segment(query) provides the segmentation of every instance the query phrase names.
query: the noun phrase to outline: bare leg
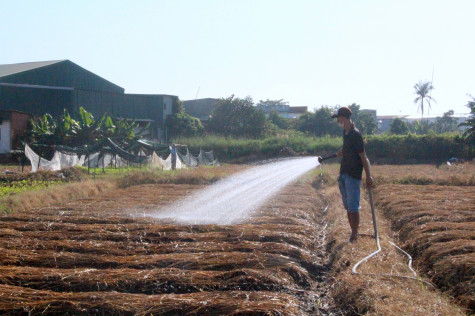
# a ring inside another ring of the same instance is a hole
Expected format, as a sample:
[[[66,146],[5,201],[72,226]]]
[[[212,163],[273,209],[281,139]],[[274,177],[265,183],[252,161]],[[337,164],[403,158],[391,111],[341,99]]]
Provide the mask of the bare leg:
[[[359,219],[359,212],[354,212],[356,213],[347,213],[349,223],[352,231],[350,239],[350,242],[354,242],[358,239]]]

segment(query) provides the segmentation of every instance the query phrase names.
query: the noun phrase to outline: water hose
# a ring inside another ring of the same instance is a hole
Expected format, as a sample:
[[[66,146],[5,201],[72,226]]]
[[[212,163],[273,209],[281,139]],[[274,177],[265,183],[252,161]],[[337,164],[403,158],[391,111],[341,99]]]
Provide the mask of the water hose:
[[[380,244],[378,231],[377,226],[376,217],[374,208],[373,197],[373,193],[372,188],[369,188],[369,196],[371,208],[373,222],[374,232],[374,236],[376,240],[377,247],[378,249],[374,252],[362,259],[354,265],[352,269],[352,273],[357,274],[356,270],[358,266],[362,263],[366,261],[381,251],[381,247]],[[412,262],[412,257],[411,260]]]
[[[382,250],[381,248],[377,225],[376,217],[373,198],[373,191],[370,186],[368,189],[369,196],[372,215],[374,232],[374,237],[376,240],[377,247],[378,249],[372,253],[362,259],[355,264],[352,269],[352,274],[357,274],[377,276],[381,276],[385,277],[396,278],[409,279],[419,281],[429,285],[435,287],[432,283],[418,278],[417,274],[412,267],[412,257],[408,253],[391,241],[386,240],[391,244],[397,249],[401,252],[408,257],[408,267],[414,276],[404,276],[389,274],[360,273],[356,271],[359,265],[366,261],[377,254]],[[337,157],[336,153],[328,156],[324,157],[317,156],[320,168],[323,161]],[[328,205],[323,212],[325,213],[328,207]],[[369,234],[359,234],[362,235],[367,235]],[[373,235],[369,235],[369,236],[373,237]]]
[[[412,258],[409,254],[394,243],[388,240],[388,242],[394,246],[408,257],[408,268],[410,269],[414,276],[404,276],[389,274],[362,273],[357,272],[357,268],[364,262],[365,262],[372,257],[381,252],[380,238],[379,237],[376,218],[374,205],[373,198],[373,191],[371,187],[368,190],[369,196],[372,215],[374,231],[374,237],[376,240],[377,247],[378,249],[372,253],[362,259],[355,264],[352,269],[352,274],[360,274],[376,276],[381,276],[395,278],[411,279],[412,280],[420,281],[433,287],[435,286],[431,283],[417,277],[417,273],[413,270],[412,265]],[[360,234],[363,235],[368,235],[366,234]]]

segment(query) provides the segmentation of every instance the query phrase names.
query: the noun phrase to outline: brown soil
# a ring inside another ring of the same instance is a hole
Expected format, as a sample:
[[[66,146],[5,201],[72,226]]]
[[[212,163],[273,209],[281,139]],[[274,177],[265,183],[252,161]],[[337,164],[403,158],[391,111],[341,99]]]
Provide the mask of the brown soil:
[[[65,313],[141,314],[272,315],[293,315],[326,313],[330,308],[323,283],[326,258],[324,254],[323,205],[309,183],[301,181],[290,186],[243,224],[229,226],[207,225],[180,226],[154,220],[147,214],[202,187],[188,184],[149,184],[114,190],[100,197],[88,198],[50,207],[4,215],[0,219],[0,277],[1,281],[0,311],[13,313],[52,314]]]

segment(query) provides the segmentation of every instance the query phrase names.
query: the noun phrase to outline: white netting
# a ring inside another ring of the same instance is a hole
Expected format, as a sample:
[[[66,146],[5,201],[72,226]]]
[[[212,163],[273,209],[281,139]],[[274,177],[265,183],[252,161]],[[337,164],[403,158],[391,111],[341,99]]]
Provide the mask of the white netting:
[[[195,167],[198,166],[198,158],[195,157],[190,154],[188,147],[186,149],[186,155],[183,155],[178,152],[178,155],[185,164],[191,167]]]
[[[30,160],[32,167],[32,172],[39,170],[53,170],[55,171],[75,166],[83,166],[92,168],[119,167],[123,167],[133,165],[140,165],[121,158],[117,155],[106,153],[101,156],[99,152],[91,153],[87,158],[84,154],[80,158],[75,154],[67,154],[57,151],[54,154],[53,158],[49,161],[37,155],[26,143],[25,148],[25,155]],[[181,169],[189,167],[195,167],[200,164],[207,165],[219,165],[219,162],[216,160],[212,151],[208,152],[201,150],[199,156],[194,158],[186,147],[186,156],[177,152],[176,169]],[[142,165],[147,165],[164,170],[171,170],[172,166],[171,158],[171,154],[164,160],[153,152]],[[139,154],[141,156],[146,156],[142,149]]]
[[[154,152],[151,157],[149,161],[150,161],[150,166],[155,168],[159,168],[161,170],[171,170],[172,165],[171,158],[171,154],[169,154],[169,156],[165,160],[160,157]],[[179,156],[177,156],[176,163],[176,169],[182,169],[187,168],[186,164],[183,163]]]
[[[58,154],[59,158],[60,165],[60,169],[62,169],[72,167],[79,165],[80,165],[80,161],[79,157],[75,154],[71,155],[69,154],[65,154],[57,151],[56,150],[55,155]]]
[[[215,159],[213,151],[206,152],[202,150],[201,149],[199,155],[197,159],[199,163],[199,164],[208,165],[219,165],[219,162]]]
[[[150,166],[156,168],[161,169],[159,170],[164,170],[165,166],[165,160],[164,160],[160,157],[154,152],[153,151],[150,161]]]
[[[25,143],[25,153],[26,157],[30,160],[32,168],[31,172],[35,172],[39,170],[49,170],[56,171],[67,168],[79,165],[81,161],[76,154],[72,155],[66,154],[56,151],[52,159],[48,160],[42,158],[38,155]]]

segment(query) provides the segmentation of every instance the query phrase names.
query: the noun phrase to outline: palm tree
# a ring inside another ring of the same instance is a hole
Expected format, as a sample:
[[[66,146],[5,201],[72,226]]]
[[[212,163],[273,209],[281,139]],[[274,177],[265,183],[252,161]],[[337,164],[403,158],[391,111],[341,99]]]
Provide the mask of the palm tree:
[[[417,107],[421,109],[422,116],[421,120],[422,120],[424,112],[424,100],[426,100],[428,105],[429,110],[431,108],[430,101],[434,101],[436,100],[431,97],[430,92],[435,88],[432,86],[432,82],[425,82],[419,81],[419,83],[415,84],[414,89],[415,89],[415,93],[417,96],[414,101],[414,103],[419,103],[419,107]]]
[[[475,97],[471,96],[472,100],[468,102],[466,106],[470,108],[471,112],[471,114],[469,118],[464,122],[458,125],[458,126],[462,126],[467,127],[463,135],[466,139],[470,141],[470,140],[475,142]]]

